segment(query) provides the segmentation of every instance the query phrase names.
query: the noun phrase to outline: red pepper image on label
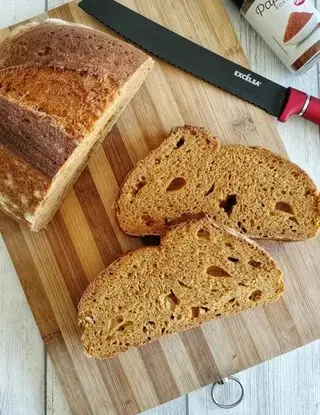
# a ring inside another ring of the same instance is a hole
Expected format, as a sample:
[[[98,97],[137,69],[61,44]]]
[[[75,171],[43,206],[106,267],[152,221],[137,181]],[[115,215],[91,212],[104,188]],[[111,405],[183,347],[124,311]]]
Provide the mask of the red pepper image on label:
[[[290,14],[287,26],[285,32],[283,41],[285,43],[291,40],[294,36],[298,34],[304,26],[308,23],[311,18],[313,14],[314,13],[302,12],[294,12]]]
[[[304,3],[306,1],[304,0],[294,0],[294,4],[297,6],[298,6]]]

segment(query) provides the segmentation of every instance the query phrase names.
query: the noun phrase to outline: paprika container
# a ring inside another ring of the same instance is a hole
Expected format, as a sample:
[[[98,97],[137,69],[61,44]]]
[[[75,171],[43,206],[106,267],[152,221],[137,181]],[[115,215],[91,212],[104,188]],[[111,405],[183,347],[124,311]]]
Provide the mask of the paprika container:
[[[306,71],[317,62],[320,57],[320,14],[316,8],[307,0],[234,0],[241,9],[241,13],[253,28],[258,32],[273,51],[292,72],[301,73]]]

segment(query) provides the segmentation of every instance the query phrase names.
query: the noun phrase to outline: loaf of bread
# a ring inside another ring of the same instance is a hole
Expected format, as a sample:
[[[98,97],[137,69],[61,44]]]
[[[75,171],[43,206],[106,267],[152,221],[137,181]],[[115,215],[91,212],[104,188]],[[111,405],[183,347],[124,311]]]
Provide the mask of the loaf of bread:
[[[86,353],[90,356],[98,358],[111,357],[134,346],[138,346],[167,334],[182,331],[207,321],[277,300],[284,290],[282,274],[269,254],[246,237],[228,229],[220,227],[207,217],[177,225],[171,229],[162,237],[160,246],[145,247],[129,252],[114,262],[91,283],[85,292],[79,304],[79,325],[82,332],[82,340]]]
[[[260,238],[286,240],[301,240],[313,237],[318,233],[320,224],[320,197],[315,185],[309,176],[295,164],[265,149],[238,145],[220,146],[220,141],[204,129],[186,126],[174,128],[168,138],[137,165],[124,182],[116,206],[118,220],[123,231],[131,235],[161,234],[171,225],[196,216],[200,213],[210,214],[217,223],[230,227],[253,238]]]
[[[92,151],[103,139],[144,80],[153,63],[152,59],[136,48],[120,40],[85,26],[54,19],[50,19],[42,23],[33,23],[17,28],[0,46],[0,208],[13,218],[27,222],[31,230],[38,231],[48,223],[58,207],[63,197],[75,181],[84,167]]]

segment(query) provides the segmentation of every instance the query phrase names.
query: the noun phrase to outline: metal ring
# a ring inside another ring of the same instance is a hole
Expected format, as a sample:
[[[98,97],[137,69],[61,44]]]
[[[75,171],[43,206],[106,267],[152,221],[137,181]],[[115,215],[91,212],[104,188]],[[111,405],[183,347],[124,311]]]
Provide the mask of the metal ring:
[[[304,116],[303,115],[308,107],[311,99],[310,95],[308,95],[302,109],[298,115],[300,116]]]
[[[229,409],[233,408],[239,404],[242,400],[244,396],[244,388],[242,384],[236,377],[230,376],[227,378],[225,378],[213,384],[211,390],[211,396],[214,403],[219,407],[225,409]],[[218,402],[214,394],[214,390],[218,385],[222,385],[226,383],[231,380],[237,383],[240,387],[241,393],[239,399],[235,402],[231,404],[223,404]]]

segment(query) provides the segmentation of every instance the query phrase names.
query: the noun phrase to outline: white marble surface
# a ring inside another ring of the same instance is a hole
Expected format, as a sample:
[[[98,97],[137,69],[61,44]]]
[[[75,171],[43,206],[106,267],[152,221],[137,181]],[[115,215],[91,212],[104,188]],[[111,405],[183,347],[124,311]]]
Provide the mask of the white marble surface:
[[[47,355],[36,325],[3,241],[0,236],[0,402],[0,415],[65,415],[70,413],[51,363]],[[223,410],[213,405],[210,396],[210,386],[203,388],[188,395],[146,412],[147,415],[199,415],[220,414],[224,413],[242,415],[320,415],[320,340],[302,348],[242,372],[237,375],[245,387],[245,398],[238,407],[228,411]],[[293,86],[319,96],[319,68],[315,67],[303,76],[296,77],[287,71],[254,31],[245,23],[230,0],[223,0],[253,70],[287,86]],[[299,119],[294,119],[284,124],[278,123],[278,128],[290,157],[308,171],[320,187],[320,136],[318,127]],[[59,0],[0,0],[0,28],[31,17],[67,1]],[[231,388],[229,392],[224,396],[233,398],[236,392]],[[199,0],[199,8],[204,0]]]

